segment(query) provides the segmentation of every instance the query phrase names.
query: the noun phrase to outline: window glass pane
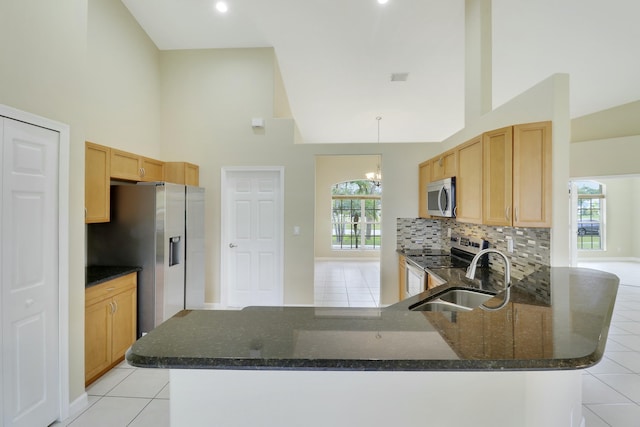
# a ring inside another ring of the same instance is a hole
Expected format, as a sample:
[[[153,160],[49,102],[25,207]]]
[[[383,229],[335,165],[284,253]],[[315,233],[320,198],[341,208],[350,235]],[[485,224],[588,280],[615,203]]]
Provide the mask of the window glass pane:
[[[601,184],[594,181],[582,181],[577,183],[578,193],[577,222],[577,237],[578,249],[583,250],[602,250],[604,247],[604,239],[603,235],[604,229],[604,221],[605,203],[604,190]]]
[[[332,246],[334,250],[362,250],[379,249],[381,241],[381,202],[380,195],[382,190],[371,181],[364,180],[336,184],[332,190],[334,196],[332,200]],[[353,195],[353,199],[347,197]]]

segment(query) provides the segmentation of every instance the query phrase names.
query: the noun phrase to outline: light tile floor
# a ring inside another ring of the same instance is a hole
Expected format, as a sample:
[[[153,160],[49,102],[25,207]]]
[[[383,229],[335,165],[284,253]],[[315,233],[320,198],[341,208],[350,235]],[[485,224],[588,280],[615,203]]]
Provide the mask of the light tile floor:
[[[315,265],[314,294],[314,302],[316,306],[349,307],[378,307],[380,303],[380,266],[378,260],[360,260],[334,261],[316,260]]]
[[[580,262],[578,266],[606,271],[616,274],[621,280],[604,357],[601,362],[583,373],[583,412],[587,427],[611,426],[616,427],[640,427],[640,263],[626,262]]]
[[[158,427],[169,426],[169,374],[167,369],[140,369],[132,367],[124,361],[111,370],[87,388],[89,406],[82,412],[60,423],[54,423],[53,426],[85,427]]]
[[[604,263],[592,264],[580,263],[581,267],[590,267],[612,272],[622,278],[604,358],[600,363],[583,373],[583,412],[587,427],[640,427],[640,263]],[[157,369],[136,369],[123,362],[87,388],[90,404],[85,410],[54,426],[84,427],[156,427],[169,426],[169,379],[167,370]],[[316,265],[316,305],[345,307],[350,306],[370,307],[379,305],[379,263],[368,261],[339,262],[333,261],[318,261]]]

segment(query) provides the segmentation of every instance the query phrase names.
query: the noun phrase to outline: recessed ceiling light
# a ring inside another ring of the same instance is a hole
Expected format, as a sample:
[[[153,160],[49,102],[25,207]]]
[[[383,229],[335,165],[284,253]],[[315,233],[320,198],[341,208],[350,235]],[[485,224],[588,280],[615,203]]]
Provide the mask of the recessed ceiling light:
[[[228,6],[226,2],[222,1],[218,1],[215,5],[216,10],[217,10],[221,13],[226,13],[228,10]]]
[[[379,4],[382,4],[380,5],[388,3],[388,0],[377,0]]]

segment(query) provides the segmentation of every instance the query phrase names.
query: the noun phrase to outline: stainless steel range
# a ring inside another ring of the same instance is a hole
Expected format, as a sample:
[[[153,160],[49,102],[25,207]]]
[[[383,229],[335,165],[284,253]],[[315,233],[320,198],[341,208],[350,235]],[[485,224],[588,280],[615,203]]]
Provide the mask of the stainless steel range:
[[[463,236],[453,234],[450,238],[450,251],[434,250],[409,251],[405,252],[406,260],[406,290],[405,297],[409,297],[424,291],[433,286],[429,286],[429,273],[436,274],[438,269],[447,268],[462,268],[466,269],[470,264],[474,256],[482,249],[488,248],[489,244],[486,240],[479,238]],[[486,254],[479,262],[479,267],[485,267],[489,265]],[[432,280],[438,281],[432,275]]]

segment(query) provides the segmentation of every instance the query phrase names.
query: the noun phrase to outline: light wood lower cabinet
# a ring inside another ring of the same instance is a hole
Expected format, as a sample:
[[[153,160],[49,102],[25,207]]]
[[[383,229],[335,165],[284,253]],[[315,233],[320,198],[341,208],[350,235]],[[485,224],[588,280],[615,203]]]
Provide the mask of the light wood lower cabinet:
[[[137,273],[132,273],[113,280],[87,288],[85,292],[85,385],[92,383],[109,369],[124,359],[125,352],[136,339],[137,293]]]

